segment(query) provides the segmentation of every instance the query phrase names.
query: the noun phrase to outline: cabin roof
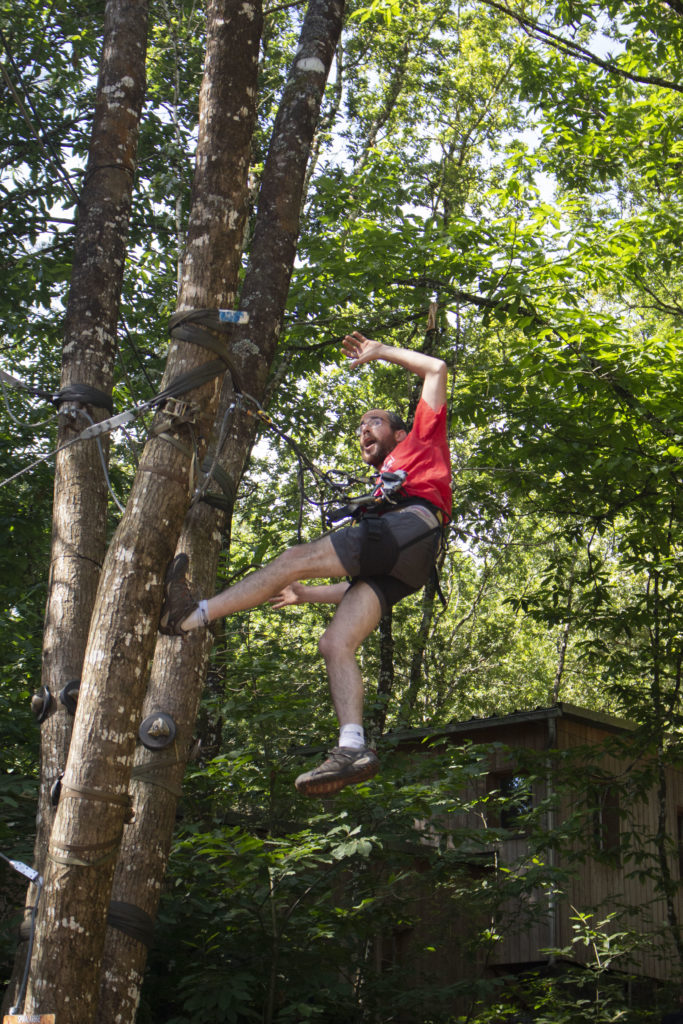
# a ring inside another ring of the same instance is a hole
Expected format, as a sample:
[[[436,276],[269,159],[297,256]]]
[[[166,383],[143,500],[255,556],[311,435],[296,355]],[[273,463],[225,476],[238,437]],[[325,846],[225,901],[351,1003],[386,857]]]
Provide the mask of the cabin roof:
[[[495,728],[525,724],[549,722],[560,719],[589,724],[614,733],[633,732],[637,727],[636,723],[601,712],[591,710],[564,702],[560,702],[548,707],[539,707],[529,710],[518,710],[505,715],[473,716],[467,720],[450,722],[444,725],[396,731],[387,735],[395,741],[401,742],[426,738],[451,737],[476,733],[484,733]]]

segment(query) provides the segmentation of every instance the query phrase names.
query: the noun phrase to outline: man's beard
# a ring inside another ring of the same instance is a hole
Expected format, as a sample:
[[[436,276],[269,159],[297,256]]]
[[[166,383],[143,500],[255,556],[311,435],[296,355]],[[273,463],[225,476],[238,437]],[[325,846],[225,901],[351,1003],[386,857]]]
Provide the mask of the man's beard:
[[[377,440],[373,440],[374,449],[371,455],[365,448],[361,454],[364,461],[369,465],[375,468],[379,469],[395,446],[396,445],[387,445]]]

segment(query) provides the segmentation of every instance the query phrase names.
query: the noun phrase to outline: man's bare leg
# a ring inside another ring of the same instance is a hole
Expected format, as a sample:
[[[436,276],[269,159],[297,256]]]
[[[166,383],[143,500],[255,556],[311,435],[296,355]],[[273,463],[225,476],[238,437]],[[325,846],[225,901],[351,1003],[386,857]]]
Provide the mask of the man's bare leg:
[[[208,616],[211,621],[239,611],[257,607],[278,593],[286,586],[300,579],[326,578],[344,576],[345,571],[328,536],[318,540],[288,549],[272,561],[237,583],[207,601]]]
[[[349,589],[338,606],[329,626],[319,641],[319,649],[325,659],[331,695],[340,726],[350,723],[363,723],[364,688],[361,673],[356,657],[357,650],[378,624],[382,613],[379,600],[373,589],[365,583],[359,582]]]
[[[162,609],[160,631],[169,634],[184,633],[192,629],[208,625],[210,621],[263,604],[290,584],[298,580],[344,576],[346,572],[336,553],[329,536],[316,541],[290,548],[260,569],[208,600],[198,603],[193,597],[185,576],[188,564],[186,555],[177,555],[167,572],[164,605]]]
[[[365,583],[357,583],[349,589],[340,602],[330,625],[321,638],[319,646],[326,663],[331,694],[342,732],[345,726],[355,725],[362,726],[363,706],[363,681],[355,655],[361,643],[374,630],[381,616],[380,602],[372,588]],[[327,795],[337,792],[345,786],[366,780],[374,776],[380,767],[377,755],[365,746],[346,746],[340,739],[340,746],[333,749],[327,759],[318,767],[299,776],[295,783],[297,789],[307,795]]]

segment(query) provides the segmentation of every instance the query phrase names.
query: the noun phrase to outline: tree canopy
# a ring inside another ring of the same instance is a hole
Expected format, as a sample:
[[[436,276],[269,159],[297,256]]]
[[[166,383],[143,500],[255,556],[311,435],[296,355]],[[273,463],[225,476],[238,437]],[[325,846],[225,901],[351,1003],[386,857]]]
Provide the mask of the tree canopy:
[[[299,238],[281,331],[263,397],[265,408],[222,542],[216,588],[325,528],[321,484],[302,461],[360,476],[354,428],[365,407],[387,407],[411,417],[417,400],[414,380],[382,364],[350,374],[339,351],[340,339],[351,330],[436,354],[449,364],[449,426],[454,472],[454,514],[439,574],[446,607],[429,591],[403,601],[361,652],[371,726],[387,750],[398,731],[565,701],[632,719],[663,758],[678,758],[682,659],[681,522],[683,383],[681,365],[681,136],[683,9],[676,0],[608,3],[362,0],[348,4],[308,162]],[[161,916],[167,927],[153,952],[140,1021],[226,1020],[331,1020],[341,974],[362,978],[363,948],[379,919],[401,916],[392,881],[377,889],[373,858],[402,843],[423,802],[456,800],[458,781],[480,763],[470,754],[448,768],[447,792],[435,793],[418,774],[394,792],[388,780],[314,813],[289,792],[303,750],[327,743],[335,728],[316,642],[330,610],[315,605],[279,613],[267,608],[234,616],[216,634],[197,730],[202,750],[189,775]],[[2,850],[30,859],[37,771],[37,736],[29,699],[41,684],[41,634],[48,581],[53,460],[59,418],[50,400],[58,388],[78,198],[83,187],[104,21],[104,3],[0,3],[1,238],[0,368],[24,385],[2,378],[0,512],[5,599],[1,612]],[[206,37],[205,12],[187,0],[152,2],[146,76],[112,392],[117,413],[150,399],[160,389],[191,201],[200,84]],[[269,144],[305,13],[304,3],[270,3],[264,14],[240,286],[248,264]],[[144,413],[110,440],[108,533],[113,534],[127,500],[151,417]],[[317,1001],[306,998],[306,949],[317,939],[333,952]],[[347,1005],[338,1020],[384,1019],[380,986],[355,994],[376,1016],[353,1017]],[[343,905],[331,899],[351,866],[358,886]],[[437,999],[423,1020],[455,1020]],[[237,402],[231,422],[245,421],[254,408]],[[270,949],[262,969],[253,966],[266,934]]]

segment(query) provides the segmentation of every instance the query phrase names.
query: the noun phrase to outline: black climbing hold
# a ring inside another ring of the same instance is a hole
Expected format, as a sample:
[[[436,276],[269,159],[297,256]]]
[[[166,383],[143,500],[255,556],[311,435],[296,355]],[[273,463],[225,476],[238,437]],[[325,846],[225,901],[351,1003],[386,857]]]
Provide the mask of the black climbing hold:
[[[60,692],[59,697],[61,702],[70,714],[75,714],[79,692],[80,684],[80,679],[74,679],[67,682]]]
[[[56,779],[54,781],[50,789],[50,803],[54,808],[58,805],[61,794],[63,772],[60,772]]]
[[[40,690],[33,695],[31,701],[31,709],[38,723],[42,723],[47,716],[52,706],[53,700],[52,695],[48,687],[43,685]]]
[[[141,742],[147,749],[154,750],[164,749],[173,742],[176,732],[176,725],[171,716],[163,712],[154,712],[141,723],[138,734]]]

